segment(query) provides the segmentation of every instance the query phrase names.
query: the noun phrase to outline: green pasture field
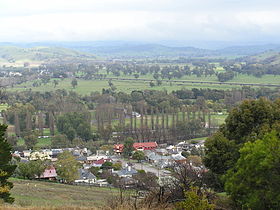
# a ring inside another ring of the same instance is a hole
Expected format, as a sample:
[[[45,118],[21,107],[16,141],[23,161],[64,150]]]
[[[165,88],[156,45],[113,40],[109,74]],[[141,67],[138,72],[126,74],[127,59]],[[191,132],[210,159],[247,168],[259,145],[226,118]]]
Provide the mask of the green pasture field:
[[[52,138],[50,137],[46,138],[38,138],[38,142],[35,146],[35,148],[42,148],[47,147],[51,145]],[[18,146],[22,146],[25,145],[24,139],[23,138],[19,138],[17,144]],[[49,129],[44,129],[43,133],[45,137],[46,136],[50,136],[50,132]]]
[[[65,79],[62,81],[60,81],[58,85],[54,89],[54,85],[51,83],[37,87],[33,87],[32,84],[34,82],[27,82],[20,85],[17,85],[12,88],[8,88],[8,90],[15,91],[25,91],[30,89],[34,91],[38,91],[42,92],[49,91],[53,91],[57,89],[65,89],[69,91],[71,90],[83,95],[89,94],[96,91],[101,92],[103,88],[109,89],[108,80],[86,80],[78,79],[78,85],[76,88],[72,88],[71,83],[71,79]],[[149,82],[139,81],[112,81],[118,92],[120,91],[124,92],[129,93],[134,90],[166,90],[169,92],[176,90],[182,89],[183,87],[189,89],[196,87],[197,88],[207,88],[226,89],[230,89],[234,86],[224,85],[190,84],[180,84],[172,83],[171,86],[169,82],[165,82],[160,86],[150,87]]]
[[[251,83],[268,84],[276,84],[280,85],[280,75],[275,75],[277,76],[271,75],[263,75],[263,76],[259,78],[254,76],[243,74],[239,74],[233,78],[233,80],[228,81],[230,82],[234,82],[247,83]]]
[[[234,78],[233,80],[230,80],[226,82],[246,83],[270,84],[279,84],[280,86],[280,75],[275,75],[277,76],[266,74],[259,78],[251,75],[243,74],[237,74]],[[217,77],[214,75],[205,77],[205,76],[198,77],[195,75],[186,75],[179,79],[174,78],[169,81],[176,80],[181,80],[196,81],[215,82],[219,82]],[[139,75],[139,79],[149,79],[154,80],[153,76],[152,74],[148,74],[146,75]],[[119,78],[130,79],[135,79],[134,75],[124,75],[122,72]],[[224,72],[224,71],[223,67],[219,66],[217,66],[215,70],[218,72]],[[109,77],[116,77],[111,72],[106,76]],[[101,73],[106,74],[105,70]],[[216,85],[207,85],[211,87]],[[201,84],[204,85],[206,84]]]
[[[78,85],[75,89],[71,85],[71,79],[64,79],[63,81],[59,81],[59,83],[55,88],[52,82],[49,82],[48,84],[37,87],[32,86],[33,82],[27,82],[13,87],[9,87],[8,90],[15,91],[23,91],[31,89],[31,90],[43,92],[48,91],[52,91],[58,89],[64,89],[74,91],[80,94],[84,95],[89,94],[96,91],[100,92],[104,89],[109,89],[108,80],[88,80],[78,79]],[[129,93],[134,90],[165,90],[169,92],[185,88],[187,89],[198,88],[225,89],[240,88],[240,85],[233,85],[221,84],[223,85],[215,84],[190,84],[176,83],[171,81],[169,82],[162,82],[161,86],[150,87],[150,83],[147,81],[121,81],[113,80],[112,82],[117,89],[116,91],[120,91],[124,92]],[[266,75],[261,78],[257,78],[253,76],[243,75],[238,75],[234,79],[228,82],[254,83],[265,84],[280,84],[280,76]],[[216,77],[200,77],[192,76],[188,77],[186,76],[182,78],[182,80],[197,81],[207,81],[211,82],[216,81]],[[143,76],[139,78],[144,78]]]
[[[51,137],[47,138],[42,138],[38,139],[38,142],[35,146],[35,148],[42,148],[47,147],[51,145],[51,139],[52,141]],[[19,138],[17,144],[18,146],[22,146],[25,145],[24,140],[23,138]]]
[[[29,180],[25,180],[12,178],[9,180],[14,183],[14,187],[11,191],[12,197],[14,197],[15,201],[14,205],[25,207],[61,207],[65,206],[74,207],[101,207],[106,204],[107,200],[112,196],[117,195],[117,189],[97,187],[77,186],[48,182]]]

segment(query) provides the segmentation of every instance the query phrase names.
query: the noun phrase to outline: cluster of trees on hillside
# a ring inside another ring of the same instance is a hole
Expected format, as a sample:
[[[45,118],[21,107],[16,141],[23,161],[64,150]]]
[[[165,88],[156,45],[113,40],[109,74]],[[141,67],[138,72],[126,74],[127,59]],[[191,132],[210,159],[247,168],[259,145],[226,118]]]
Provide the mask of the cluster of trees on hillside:
[[[280,119],[280,103],[279,99],[273,102],[262,98],[258,100],[245,100],[242,104],[231,111],[224,125],[211,137],[206,142],[206,151],[204,159],[204,163],[211,171],[213,180],[216,180],[216,190],[221,190],[225,189],[227,193],[231,196],[237,207],[248,209],[277,209],[280,207],[279,188],[279,180],[280,174],[279,169],[280,127],[279,123]]]
[[[87,141],[93,138],[93,136],[91,128],[91,114],[87,112],[83,113],[74,112],[72,113],[67,113],[63,115],[58,116],[57,121],[57,128],[60,133],[65,134],[70,141],[73,141],[74,137],[78,137],[86,141]]]
[[[16,165],[11,164],[12,156],[10,152],[12,148],[10,146],[5,138],[5,134],[7,127],[6,125],[2,124],[0,126],[0,200],[6,202],[11,203],[15,200],[11,196],[10,191],[13,187],[13,185],[8,179],[13,173],[16,167]]]
[[[228,72],[234,72],[242,74],[252,75],[256,77],[261,77],[266,74],[275,75],[280,75],[280,66],[278,62],[279,58],[279,55],[275,56],[273,56],[268,58],[261,61],[259,61],[255,59],[246,58],[242,59],[238,59],[235,61],[230,61],[226,62],[223,64],[223,68]]]

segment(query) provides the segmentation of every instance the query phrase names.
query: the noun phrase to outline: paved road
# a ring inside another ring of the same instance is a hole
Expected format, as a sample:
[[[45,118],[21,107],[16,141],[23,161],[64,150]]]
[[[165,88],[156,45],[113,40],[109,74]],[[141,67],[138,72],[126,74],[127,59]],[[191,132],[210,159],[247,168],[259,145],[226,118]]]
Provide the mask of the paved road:
[[[161,176],[166,176],[170,174],[170,172],[166,170],[162,169],[159,169],[145,162],[146,163],[138,163],[132,162],[133,166],[131,166],[137,170],[145,170],[146,172],[150,172],[155,174],[155,175],[159,177],[159,176],[163,177]],[[129,161],[119,158],[116,159],[121,161],[123,166],[125,166],[128,162]]]

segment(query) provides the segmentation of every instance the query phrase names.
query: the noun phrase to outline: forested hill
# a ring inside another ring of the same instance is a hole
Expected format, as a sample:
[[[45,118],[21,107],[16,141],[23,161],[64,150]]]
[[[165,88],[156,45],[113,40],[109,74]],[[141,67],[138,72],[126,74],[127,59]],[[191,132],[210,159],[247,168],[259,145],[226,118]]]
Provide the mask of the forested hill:
[[[264,53],[257,54],[252,56],[248,56],[241,58],[235,60],[239,62],[239,64],[232,64],[224,66],[225,69],[234,71],[245,74],[252,75],[253,75],[257,77],[261,77],[266,74],[280,75],[280,52],[278,51],[273,51],[271,50]]]
[[[82,43],[61,43],[62,46],[81,51],[85,52],[89,52],[98,55],[106,57],[170,57],[202,57],[217,56],[221,57],[236,56],[247,56],[265,52],[269,50],[280,51],[280,45],[273,44],[261,45],[237,46],[227,47],[220,49],[213,50],[194,47],[177,47],[162,45],[161,44],[147,43],[116,42],[110,43],[104,42],[98,43],[84,42]]]
[[[214,51],[218,54],[223,55],[233,55],[250,56],[258,54],[268,52],[266,51],[271,51],[280,52],[280,45],[276,44],[268,44],[264,45],[256,45],[240,46],[236,46],[228,47]]]
[[[182,56],[193,57],[199,57],[210,56],[214,53],[211,50],[195,48],[196,47],[172,47],[156,44],[123,44],[125,45],[111,46],[74,46],[74,49],[88,52],[102,56],[106,56],[127,57],[178,57]]]
[[[269,65],[279,65],[280,63],[280,52],[274,51],[271,50],[263,53],[252,56],[248,56],[243,59],[245,62],[250,63],[260,64]]]
[[[70,59],[82,59],[84,58],[93,59],[96,57],[95,56],[89,53],[80,52],[75,50],[59,47],[40,47],[24,48],[12,46],[0,46],[0,61],[9,63],[13,63],[21,61],[49,61],[61,59],[65,60]]]

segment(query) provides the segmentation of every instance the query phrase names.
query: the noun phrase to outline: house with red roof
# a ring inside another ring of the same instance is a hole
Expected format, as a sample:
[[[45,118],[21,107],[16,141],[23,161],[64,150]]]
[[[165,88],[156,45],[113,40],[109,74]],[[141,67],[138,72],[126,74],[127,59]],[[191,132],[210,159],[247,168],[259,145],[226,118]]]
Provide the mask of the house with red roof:
[[[149,150],[153,150],[157,148],[158,146],[157,142],[143,142],[139,143],[134,143],[133,145],[134,149],[140,151]],[[119,154],[123,152],[124,145],[122,144],[115,144],[114,147],[114,151]]]
[[[52,166],[48,167],[47,167],[43,173],[43,174],[38,178],[43,179],[55,180],[57,176],[56,169]]]

